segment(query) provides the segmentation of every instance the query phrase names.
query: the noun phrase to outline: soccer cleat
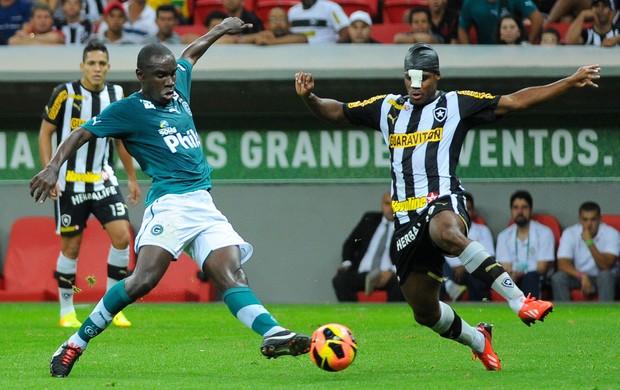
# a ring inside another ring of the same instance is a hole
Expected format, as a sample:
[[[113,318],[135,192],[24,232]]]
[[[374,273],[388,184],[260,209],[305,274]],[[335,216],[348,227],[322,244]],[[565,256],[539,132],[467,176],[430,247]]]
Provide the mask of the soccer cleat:
[[[261,348],[261,353],[268,358],[276,358],[283,355],[290,355],[295,356],[307,353],[309,352],[311,341],[310,337],[286,330],[264,338]]]
[[[523,298],[523,305],[518,314],[520,319],[527,325],[530,326],[537,320],[543,322],[545,318],[549,313],[553,311],[553,304],[548,301],[538,300],[534,297],[530,298],[530,294],[525,298]]]
[[[70,328],[79,328],[82,324],[77,318],[75,312],[72,312],[65,315],[60,318],[60,323],[59,323],[61,327]]]
[[[65,342],[57,350],[52,357],[50,364],[50,372],[53,377],[63,378],[69,375],[75,362],[77,362],[83,351],[81,348],[73,344]]]
[[[123,328],[126,327],[130,327],[132,324],[121,311],[114,316],[113,321],[112,321],[115,326]]]
[[[485,344],[483,352],[477,352],[472,349],[472,353],[474,354],[473,360],[479,359],[483,364],[487,370],[492,371],[497,371],[501,370],[500,360],[497,356],[493,350],[491,342],[492,340],[492,325],[482,322],[476,326],[477,331],[481,332],[483,335],[485,340]]]

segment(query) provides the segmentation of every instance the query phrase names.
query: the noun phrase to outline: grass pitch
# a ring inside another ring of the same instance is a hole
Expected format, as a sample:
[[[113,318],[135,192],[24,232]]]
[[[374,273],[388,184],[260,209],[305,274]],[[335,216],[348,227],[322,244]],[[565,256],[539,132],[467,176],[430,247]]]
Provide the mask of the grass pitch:
[[[94,340],[74,368],[70,377],[64,379],[50,378],[48,361],[55,350],[74,331],[57,327],[58,309],[56,303],[16,304],[0,303],[0,388],[8,389],[373,389],[620,389],[620,306],[597,304],[557,304],[555,310],[544,323],[537,323],[528,329],[505,304],[458,304],[454,306],[459,315],[473,325],[480,321],[494,323],[493,343],[504,368],[499,372],[486,372],[480,362],[471,360],[472,354],[467,347],[439,337],[433,332],[414,323],[410,310],[405,304],[267,305],[271,312],[283,325],[308,334],[324,323],[337,322],[347,325],[357,338],[359,349],[357,358],[348,369],[337,373],[325,372],[314,366],[307,355],[267,360],[258,352],[261,338],[235,320],[222,303],[200,304],[134,304],[124,311],[135,326],[127,329],[111,328]],[[94,305],[78,305],[78,318],[84,319]]]

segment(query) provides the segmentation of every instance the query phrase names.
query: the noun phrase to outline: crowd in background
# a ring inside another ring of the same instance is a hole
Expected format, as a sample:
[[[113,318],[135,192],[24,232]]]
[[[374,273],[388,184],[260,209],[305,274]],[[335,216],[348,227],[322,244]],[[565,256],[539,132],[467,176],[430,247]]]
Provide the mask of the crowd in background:
[[[267,6],[263,5],[264,0],[132,0],[125,2],[114,0],[0,0],[0,45],[56,44],[61,45],[83,45],[94,38],[109,44],[142,44],[158,42],[170,44],[189,43],[228,16],[235,16],[254,26],[239,36],[224,36],[218,43],[225,44],[241,43],[263,45],[298,43],[409,43],[422,42],[434,44],[589,45],[605,47],[618,47],[620,42],[620,23],[619,0],[367,0],[368,4],[359,10],[359,3],[346,0],[271,0]],[[378,34],[372,30],[382,30],[382,39],[377,39]]]

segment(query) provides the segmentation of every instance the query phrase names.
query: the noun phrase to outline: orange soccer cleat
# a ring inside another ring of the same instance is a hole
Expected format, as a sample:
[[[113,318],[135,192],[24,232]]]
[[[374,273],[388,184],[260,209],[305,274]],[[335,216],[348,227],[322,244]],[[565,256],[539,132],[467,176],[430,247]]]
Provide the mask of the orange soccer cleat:
[[[548,301],[538,300],[534,297],[530,297],[530,293],[524,300],[523,298],[523,306],[518,313],[519,317],[526,325],[531,326],[536,320],[543,322],[545,318],[549,313],[553,311],[553,304]]]
[[[492,325],[482,322],[475,326],[477,330],[482,333],[485,339],[485,344],[483,352],[478,352],[471,350],[474,355],[473,360],[479,359],[483,364],[487,370],[492,371],[497,371],[501,370],[500,360],[495,353],[492,347],[491,341],[492,339]]]

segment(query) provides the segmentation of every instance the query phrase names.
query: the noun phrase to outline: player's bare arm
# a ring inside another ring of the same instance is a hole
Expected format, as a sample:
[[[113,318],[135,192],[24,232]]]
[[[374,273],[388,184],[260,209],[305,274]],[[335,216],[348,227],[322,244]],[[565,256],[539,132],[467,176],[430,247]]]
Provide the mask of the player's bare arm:
[[[120,159],[122,163],[127,174],[129,194],[127,196],[127,202],[133,205],[137,204],[141,194],[140,188],[137,182],[137,178],[133,161],[132,157],[126,149],[122,141],[118,139],[115,139],[115,143],[118,153]]]
[[[253,27],[253,25],[249,23],[245,23],[240,19],[236,17],[230,17],[225,19],[206,33],[188,45],[181,54],[181,58],[186,60],[194,65],[214,42],[215,42],[221,37],[227,34],[237,34],[245,29],[249,29]]]
[[[600,66],[595,64],[581,67],[572,75],[547,85],[531,87],[520,90],[511,94],[502,96],[499,101],[498,105],[494,112],[499,116],[503,115],[509,112],[523,110],[535,105],[554,99],[572,88],[579,88],[587,86],[594,87],[599,86],[594,82],[600,78]]]
[[[69,137],[63,141],[52,158],[42,171],[37,174],[30,182],[30,194],[37,202],[42,203],[50,196],[54,194],[54,190],[57,182],[59,170],[62,164],[68,159],[75,154],[80,147],[95,137],[95,135],[82,127],[79,127],[71,133]]]
[[[327,99],[321,98],[312,93],[314,89],[314,78],[310,73],[298,72],[295,76],[295,85],[296,91],[310,111],[317,117],[335,124],[348,124],[349,122],[345,116],[342,106],[343,103],[333,99]]]
[[[43,168],[48,164],[51,159],[53,151],[52,138],[57,129],[57,126],[42,119],[39,135],[38,142],[39,154],[41,162]],[[49,194],[50,199],[55,200],[61,195],[60,186],[56,185],[55,187]]]

